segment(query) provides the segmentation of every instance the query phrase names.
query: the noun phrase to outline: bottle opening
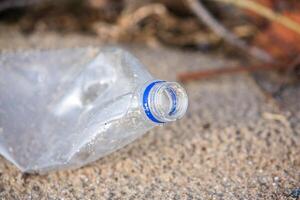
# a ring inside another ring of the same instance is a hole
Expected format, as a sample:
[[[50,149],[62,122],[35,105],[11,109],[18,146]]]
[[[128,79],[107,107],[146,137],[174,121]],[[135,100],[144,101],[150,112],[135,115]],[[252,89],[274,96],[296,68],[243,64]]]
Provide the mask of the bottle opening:
[[[181,118],[185,113],[187,109],[188,105],[188,98],[184,88],[179,85],[179,84],[175,82],[156,81],[149,84],[146,88],[143,95],[143,106],[145,113],[150,120],[157,123],[163,123],[167,122],[174,121]]]

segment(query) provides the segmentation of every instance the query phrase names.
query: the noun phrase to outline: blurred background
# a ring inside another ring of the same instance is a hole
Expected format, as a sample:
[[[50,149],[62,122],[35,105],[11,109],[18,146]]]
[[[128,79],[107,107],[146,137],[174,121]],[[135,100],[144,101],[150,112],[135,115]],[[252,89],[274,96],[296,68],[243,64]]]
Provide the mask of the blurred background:
[[[23,175],[2,158],[0,164],[0,199],[40,199],[49,195],[56,199],[63,197],[73,199],[124,199],[203,199],[300,199],[300,193],[300,55],[300,0],[295,0],[0,0],[0,51],[30,49],[53,48],[107,44],[123,45],[136,55],[157,78],[182,81],[189,95],[189,110],[185,118],[177,123],[156,129],[128,147],[84,168],[75,171],[60,172],[48,175],[30,177]]]
[[[267,70],[288,72],[294,82],[299,74],[298,64],[299,60],[298,54],[300,50],[300,3],[296,0],[204,0],[200,1],[196,0],[64,0],[60,1],[38,0],[0,0],[0,27],[2,32],[12,29],[24,35],[29,35],[33,33],[54,32],[63,35],[74,33],[94,37],[100,42],[109,43],[140,43],[150,46],[166,46],[172,48],[182,49],[207,53],[220,53],[226,56],[246,60],[247,64],[253,67],[249,69],[235,69],[223,72],[213,72],[213,75],[243,71],[254,71]],[[202,74],[185,74],[179,79],[195,79],[202,78]],[[272,63],[267,66],[252,66],[253,60],[257,63]]]
[[[148,45],[165,45],[177,48],[185,48],[197,51],[207,52],[221,50],[229,56],[239,56],[244,53],[263,61],[270,61],[272,57],[281,61],[295,58],[300,48],[300,3],[296,0],[206,0],[199,1],[195,0],[63,0],[59,1],[39,0],[0,0],[0,21],[2,25],[15,27],[24,34],[28,34],[38,31],[55,31],[63,34],[77,32],[84,34],[97,36],[99,40],[107,42],[130,42],[144,43]]]

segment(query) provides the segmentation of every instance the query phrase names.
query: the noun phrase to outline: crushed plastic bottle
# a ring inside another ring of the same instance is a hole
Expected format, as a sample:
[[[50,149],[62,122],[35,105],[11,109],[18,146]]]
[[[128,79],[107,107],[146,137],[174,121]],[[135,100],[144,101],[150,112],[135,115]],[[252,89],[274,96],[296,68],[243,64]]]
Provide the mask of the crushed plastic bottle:
[[[181,118],[186,112],[188,100],[185,90],[177,83],[158,80],[152,77],[139,61],[127,52],[119,48],[103,48],[90,47],[84,48],[43,51],[36,51],[21,53],[8,53],[0,55],[0,153],[24,172],[36,172],[40,173],[65,168],[76,168],[96,160],[128,144],[155,126]]]

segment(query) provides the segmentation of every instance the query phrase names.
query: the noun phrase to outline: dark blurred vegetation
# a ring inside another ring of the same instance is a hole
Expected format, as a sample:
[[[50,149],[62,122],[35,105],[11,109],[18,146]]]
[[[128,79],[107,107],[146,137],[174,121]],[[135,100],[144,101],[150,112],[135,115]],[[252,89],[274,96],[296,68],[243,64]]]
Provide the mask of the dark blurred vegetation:
[[[64,33],[80,32],[86,34],[92,34],[97,36],[101,40],[108,42],[141,42],[153,45],[161,44],[204,51],[214,50],[224,46],[220,37],[209,30],[193,13],[190,9],[185,0],[68,0],[60,1],[32,0],[22,2],[21,0],[2,0],[4,3],[8,1],[12,3],[0,12],[0,18],[1,22],[17,26],[25,35],[35,31],[39,31],[52,30]],[[239,10],[231,6],[222,5],[218,3],[210,1],[205,1],[205,5],[210,12],[218,19],[242,38],[249,39],[253,36],[255,29],[251,26],[245,24],[245,18]]]
[[[0,0],[0,24],[7,26],[13,26],[25,35],[35,32],[54,31],[62,34],[75,33],[92,35],[107,43],[130,42],[142,43],[154,46],[165,45],[178,48],[186,48],[206,52],[214,52],[218,51],[228,56],[241,56],[263,61],[263,63],[270,63],[269,67],[261,67],[262,71],[272,69],[299,77],[300,27],[300,2],[296,0],[65,0],[61,1],[57,0]],[[255,65],[250,71],[261,69]],[[232,71],[245,71],[237,69]]]

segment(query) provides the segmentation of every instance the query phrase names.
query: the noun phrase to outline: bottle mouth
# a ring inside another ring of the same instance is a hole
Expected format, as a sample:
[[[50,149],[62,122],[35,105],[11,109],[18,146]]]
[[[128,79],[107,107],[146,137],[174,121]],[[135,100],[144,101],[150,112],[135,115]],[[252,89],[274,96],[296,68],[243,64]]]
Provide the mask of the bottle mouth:
[[[157,81],[151,82],[153,83],[148,84],[144,91],[143,96],[143,106],[145,113],[150,120],[156,123],[162,123],[174,121],[183,117],[186,112],[188,105],[188,98],[186,92],[182,86],[175,82]]]

